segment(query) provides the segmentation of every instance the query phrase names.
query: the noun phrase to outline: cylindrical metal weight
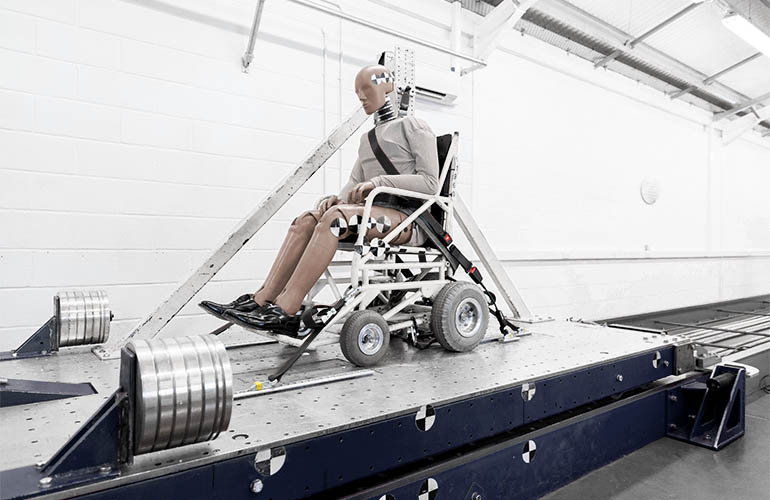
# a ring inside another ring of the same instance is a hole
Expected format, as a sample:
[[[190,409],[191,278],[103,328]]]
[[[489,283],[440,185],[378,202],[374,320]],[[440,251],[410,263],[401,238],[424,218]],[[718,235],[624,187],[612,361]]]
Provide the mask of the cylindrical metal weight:
[[[70,291],[68,292],[59,292],[54,299],[54,313],[56,321],[56,330],[59,347],[104,343],[109,335],[111,316],[109,301],[105,291]]]
[[[194,336],[151,340],[134,340],[126,346],[136,354],[136,397],[134,407],[134,454],[141,454],[214,439],[229,426],[233,398],[231,365],[223,343],[214,336]]]

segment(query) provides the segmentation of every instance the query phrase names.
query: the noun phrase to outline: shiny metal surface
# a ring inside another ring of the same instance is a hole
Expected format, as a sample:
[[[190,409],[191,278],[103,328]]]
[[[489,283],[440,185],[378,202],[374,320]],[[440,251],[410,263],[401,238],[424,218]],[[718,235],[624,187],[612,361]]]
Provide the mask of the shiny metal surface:
[[[54,300],[55,315],[57,319],[58,345],[62,347],[102,343],[107,341],[110,329],[111,313],[107,294],[103,291],[70,291],[58,293]]]
[[[480,303],[475,298],[467,297],[461,301],[456,310],[455,319],[455,325],[460,335],[467,338],[475,336],[481,327],[483,316]]]
[[[400,415],[416,413],[421,406],[430,404],[434,406],[554,376],[559,374],[657,350],[676,341],[677,337],[630,331],[573,322],[554,321],[529,325],[530,334],[513,343],[492,342],[500,337],[495,325],[488,328],[487,340],[469,353],[449,353],[439,346],[417,350],[394,338],[389,347],[388,356],[373,370],[375,375],[235,401],[229,428],[213,440],[139,455],[133,464],[124,468],[119,477],[67,492],[66,497],[146,479],[358,426]],[[0,368],[0,377],[92,383],[100,394],[0,409],[0,470],[29,465],[48,458],[62,445],[117,387],[119,366],[117,361],[101,361],[84,347],[76,347],[47,358],[5,361]],[[273,343],[263,345],[249,345],[229,350],[235,391],[241,391],[253,386],[253,380],[262,380],[295,348]],[[339,372],[356,369],[344,360],[338,344],[321,347],[300,359],[295,369],[300,380],[319,366],[328,366]],[[255,335],[236,327],[217,337],[229,344],[241,344]]]
[[[358,345],[359,349],[362,353],[370,356],[378,353],[384,344],[384,334],[382,328],[373,322],[364,326],[360,331],[358,335]]]
[[[232,369],[224,344],[215,336],[197,336],[152,340],[134,340],[127,347],[137,355],[137,397],[135,415],[135,455],[213,439],[227,429],[231,418],[233,395]]]

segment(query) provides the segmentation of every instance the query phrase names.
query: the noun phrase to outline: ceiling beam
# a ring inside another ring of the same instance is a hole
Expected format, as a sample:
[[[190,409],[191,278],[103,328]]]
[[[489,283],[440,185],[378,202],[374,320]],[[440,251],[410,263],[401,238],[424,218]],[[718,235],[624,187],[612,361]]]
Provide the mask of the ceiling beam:
[[[691,3],[691,4],[648,30],[648,31],[637,37],[626,42],[625,45],[629,50],[633,50],[639,43],[673,23],[693,10],[699,7],[702,3]],[[617,49],[612,52],[598,61],[594,64],[595,68],[604,67],[624,52],[621,50]]]
[[[722,70],[710,76],[701,82],[705,85],[709,85],[715,81],[718,78],[762,56],[762,52],[758,52]],[[680,97],[697,89],[698,88],[693,85],[672,93],[669,96],[672,100]]]
[[[529,8],[530,8],[539,0],[522,0],[517,3],[512,0],[504,0],[488,14],[486,15],[481,23],[477,25],[474,37],[474,56],[481,59],[486,59],[494,50],[498,45],[503,35],[511,30]]]
[[[625,44],[632,36],[622,30],[603,21],[564,0],[550,0],[537,5],[537,10],[544,14],[559,20],[570,25],[574,28],[596,38],[618,50],[625,53],[629,51]],[[702,83],[708,76],[674,58],[663,53],[645,44],[639,44],[634,51],[635,56],[653,66],[672,75],[678,79],[721,98],[734,102],[741,102],[749,98],[716,80],[709,86]]]
[[[728,145],[756,126],[764,120],[770,118],[770,107],[766,107],[758,110],[752,107],[745,115],[727,124],[723,132],[723,144]]]
[[[715,114],[713,118],[714,122],[728,118],[747,109],[764,103],[770,99],[770,92],[769,92],[756,98],[744,101],[729,109]]]

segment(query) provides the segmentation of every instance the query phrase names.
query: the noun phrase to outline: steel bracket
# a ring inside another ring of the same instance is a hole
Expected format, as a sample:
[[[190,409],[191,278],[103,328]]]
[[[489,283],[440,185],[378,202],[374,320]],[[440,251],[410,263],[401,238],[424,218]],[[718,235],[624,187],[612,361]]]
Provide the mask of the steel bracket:
[[[718,451],[745,434],[745,386],[746,372],[743,367],[727,365],[717,365],[710,375],[668,391],[667,421],[668,425],[667,436]]]
[[[674,353],[674,374],[679,375],[693,371],[696,369],[695,346],[691,343],[684,344],[675,346]]]
[[[0,382],[0,408],[19,405],[93,394],[97,392],[90,383],[72,383],[41,381],[21,379],[10,379],[2,378]]]
[[[0,361],[24,358],[37,357],[50,355],[53,351],[58,351],[58,338],[56,334],[56,319],[54,315],[31,336],[15,350],[0,352]]]

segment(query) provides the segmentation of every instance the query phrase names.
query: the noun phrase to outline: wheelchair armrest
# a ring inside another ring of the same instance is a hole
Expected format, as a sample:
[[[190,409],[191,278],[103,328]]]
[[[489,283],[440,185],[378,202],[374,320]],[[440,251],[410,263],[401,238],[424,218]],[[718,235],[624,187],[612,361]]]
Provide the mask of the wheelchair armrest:
[[[405,197],[418,199],[427,201],[436,199],[437,200],[448,201],[449,197],[444,197],[437,194],[427,194],[415,191],[383,186],[375,188],[367,197],[365,201],[367,206],[371,206],[376,196],[380,194],[391,194]]]

